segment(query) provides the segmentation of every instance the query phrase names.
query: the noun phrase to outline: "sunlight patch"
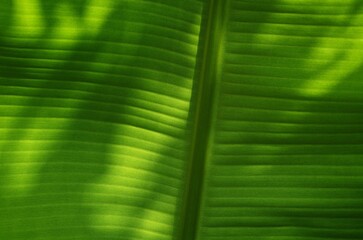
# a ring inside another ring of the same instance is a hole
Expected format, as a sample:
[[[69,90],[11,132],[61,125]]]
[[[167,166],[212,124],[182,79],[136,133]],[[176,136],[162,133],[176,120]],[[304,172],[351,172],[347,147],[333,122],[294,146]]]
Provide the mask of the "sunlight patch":
[[[85,31],[86,31],[92,35],[96,35],[100,30],[103,25],[107,19],[113,7],[114,1],[110,0],[91,0],[91,1],[87,7],[86,10],[83,20],[84,21],[83,23]]]
[[[14,15],[13,19],[14,23],[11,31],[13,35],[18,36],[31,38],[35,38],[40,36],[45,30],[45,24],[43,19],[43,15],[41,9],[40,2],[37,0],[13,0],[14,8],[13,6],[14,11]]]
[[[140,228],[145,223],[143,222],[153,220],[144,216],[144,211],[148,211],[144,205],[146,202],[154,204],[158,199],[151,198],[154,189],[158,188],[158,175],[154,169],[157,168],[158,159],[157,155],[164,151],[160,148],[153,151],[149,151],[140,147],[145,145],[142,140],[153,138],[148,131],[140,129],[137,133],[133,127],[124,126],[115,131],[115,135],[121,135],[127,137],[118,140],[119,145],[111,146],[109,150],[111,157],[107,170],[95,184],[91,185],[85,197],[91,201],[96,198],[98,202],[114,205],[110,207],[93,206],[91,223],[96,230],[105,233],[112,232],[119,233],[126,227],[131,225]],[[155,142],[168,142],[160,134],[159,137],[154,139]],[[140,141],[143,143],[135,144],[135,141]],[[127,136],[135,140],[128,140]],[[102,190],[98,187],[102,185]],[[156,211],[155,214],[161,214]]]
[[[356,31],[354,42],[349,38],[346,40],[343,38],[350,29],[348,28],[342,28],[342,33],[338,35],[343,36],[340,41],[343,41],[342,46],[349,46],[349,48],[345,47],[346,48],[334,49],[330,48],[331,53],[327,59],[326,62],[328,65],[325,70],[321,70],[317,75],[304,83],[302,87],[301,93],[306,96],[319,96],[324,95],[328,93],[339,84],[341,80],[348,76],[358,69],[363,63],[363,57],[361,53],[363,46],[361,39],[363,39],[363,31]],[[311,57],[317,56],[322,49],[329,49],[330,45],[333,40],[330,38],[324,38],[317,46],[321,49],[316,51]],[[358,25],[360,20],[359,15],[350,22],[351,25],[356,26]]]

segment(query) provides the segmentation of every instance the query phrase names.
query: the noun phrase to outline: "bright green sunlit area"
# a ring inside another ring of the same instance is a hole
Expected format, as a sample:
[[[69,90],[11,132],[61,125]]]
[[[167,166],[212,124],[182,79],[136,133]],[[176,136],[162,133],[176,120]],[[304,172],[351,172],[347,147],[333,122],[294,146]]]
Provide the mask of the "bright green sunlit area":
[[[0,8],[0,240],[276,240],[363,240],[363,56],[363,1],[357,0],[179,0],[1,0]]]

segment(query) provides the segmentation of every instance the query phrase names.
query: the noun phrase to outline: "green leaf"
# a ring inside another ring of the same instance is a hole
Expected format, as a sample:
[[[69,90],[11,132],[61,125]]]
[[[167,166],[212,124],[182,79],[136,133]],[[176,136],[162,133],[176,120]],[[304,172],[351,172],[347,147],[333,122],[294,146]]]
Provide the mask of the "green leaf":
[[[0,240],[120,239],[167,240],[292,240],[363,239],[363,108],[362,53],[363,5],[362,1],[314,0],[211,0],[207,1],[137,0],[57,0],[3,0],[0,6],[0,187]]]

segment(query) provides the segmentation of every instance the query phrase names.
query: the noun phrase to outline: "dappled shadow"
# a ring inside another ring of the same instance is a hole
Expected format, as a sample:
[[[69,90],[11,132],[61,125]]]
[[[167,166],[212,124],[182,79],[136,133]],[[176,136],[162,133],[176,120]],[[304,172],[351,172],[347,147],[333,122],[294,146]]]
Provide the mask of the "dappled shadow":
[[[0,79],[3,110],[1,124],[2,141],[0,147],[1,160],[0,231],[1,239],[100,239],[170,239],[183,166],[185,143],[185,129],[194,64],[200,4],[176,3],[165,1],[143,1],[138,3],[127,1],[56,1],[16,0],[1,6],[1,18],[6,19],[0,39]]]
[[[362,1],[351,1],[346,6],[341,3],[312,4],[290,1],[239,1],[235,0],[233,7],[227,37],[225,58],[216,124],[216,133],[212,161],[207,178],[209,182],[206,190],[204,219],[201,240],[210,237],[229,239],[308,239],[362,239],[363,213],[360,206],[363,198],[362,189],[363,97],[361,42],[361,25]],[[339,16],[333,15],[333,11],[340,11]]]

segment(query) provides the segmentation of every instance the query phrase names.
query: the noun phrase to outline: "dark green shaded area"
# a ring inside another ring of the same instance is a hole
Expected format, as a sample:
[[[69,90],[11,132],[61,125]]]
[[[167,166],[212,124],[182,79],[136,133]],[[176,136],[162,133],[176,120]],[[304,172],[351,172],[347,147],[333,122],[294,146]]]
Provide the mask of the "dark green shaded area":
[[[362,239],[363,132],[362,32],[363,28],[362,1],[357,1],[231,0],[194,1],[64,0],[55,1],[35,0],[4,0],[0,5],[0,169],[0,239],[18,240],[95,239],[176,239],[180,240],[207,239],[315,240],[334,239]]]
[[[26,13],[42,15],[11,16],[17,12],[15,3],[1,11],[1,16],[9,20],[0,37],[1,150],[0,239],[171,239],[175,216],[177,199],[180,194],[182,173],[185,156],[186,126],[198,38],[200,6],[193,2],[143,1],[22,1],[22,7],[31,9]],[[98,29],[89,29],[88,23],[101,23]],[[16,17],[28,20],[16,22]],[[87,16],[88,12],[92,12],[97,16]]]

